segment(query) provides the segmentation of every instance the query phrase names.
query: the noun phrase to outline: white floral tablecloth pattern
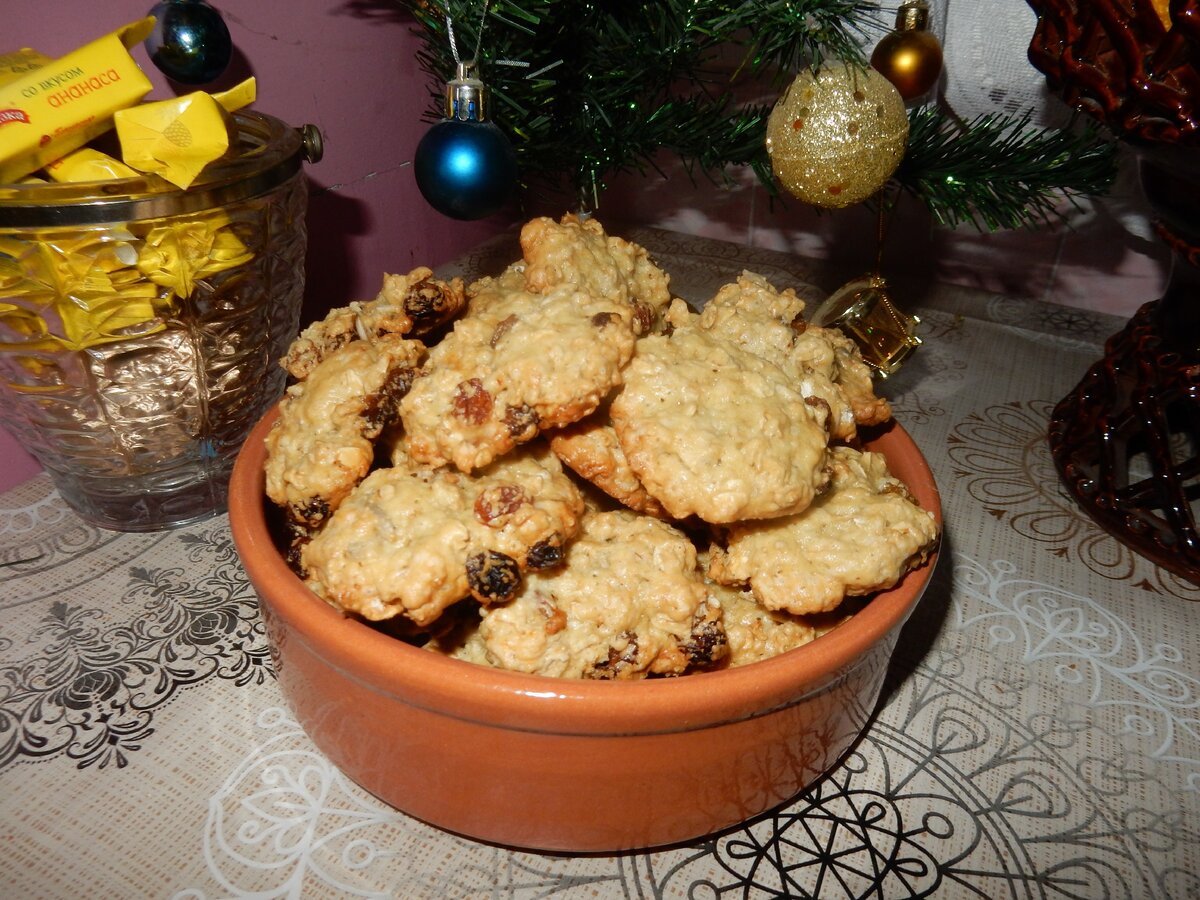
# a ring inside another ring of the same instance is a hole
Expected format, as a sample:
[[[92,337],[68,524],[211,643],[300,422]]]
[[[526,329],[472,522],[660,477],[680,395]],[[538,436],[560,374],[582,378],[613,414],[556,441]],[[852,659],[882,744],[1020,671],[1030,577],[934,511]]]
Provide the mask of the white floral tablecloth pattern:
[[[902,285],[894,298],[921,316],[924,345],[882,389],[930,462],[941,488],[947,525],[939,571],[902,638],[875,721],[839,766],[810,790],[778,811],[690,846],[612,856],[555,856],[508,850],[449,835],[389,808],[345,778],[317,751],[288,712],[277,686],[253,590],[245,580],[224,516],[160,535],[113,534],[80,523],[42,475],[0,498],[0,897],[391,897],[878,898],[1200,898],[1200,589],[1134,554],[1091,522],[1061,489],[1044,439],[1049,412],[1098,356],[1121,321],[1061,307],[948,287]],[[656,231],[632,230],[672,275],[674,291],[698,303],[744,267],[817,298],[832,286],[807,262],[790,256]],[[509,245],[502,240],[461,261],[457,270],[475,274],[508,261]]]

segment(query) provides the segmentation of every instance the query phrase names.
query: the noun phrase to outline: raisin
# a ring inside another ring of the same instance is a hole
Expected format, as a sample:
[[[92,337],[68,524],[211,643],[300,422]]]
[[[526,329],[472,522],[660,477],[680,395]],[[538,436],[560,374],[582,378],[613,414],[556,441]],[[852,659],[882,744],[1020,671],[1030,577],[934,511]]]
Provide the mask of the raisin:
[[[474,510],[476,518],[485,525],[491,525],[498,519],[509,516],[523,504],[531,501],[527,493],[521,486],[505,484],[488,488],[480,492],[475,501]]]
[[[458,385],[453,400],[453,411],[456,416],[472,424],[479,425],[486,421],[491,415],[493,408],[493,397],[484,389],[481,379],[473,378],[462,382]]]
[[[451,305],[446,295],[444,288],[426,279],[412,285],[404,300],[405,313],[415,321],[422,322],[439,319]]]
[[[466,571],[468,582],[472,595],[482,603],[501,602],[509,601],[515,593],[521,581],[520,571],[515,560],[505,554],[494,551],[484,551],[469,557],[466,563]]]
[[[627,641],[627,645],[622,652],[610,646],[606,660],[596,662],[586,674],[590,678],[600,680],[615,679],[621,677],[622,673],[636,662],[638,653],[638,646],[637,637],[634,632],[626,631],[619,636]]]
[[[379,435],[383,428],[399,419],[399,402],[410,390],[415,375],[414,368],[406,365],[397,365],[388,370],[381,388],[374,394],[369,397],[365,405],[363,417],[364,426],[362,434],[369,439],[373,439]]]
[[[290,521],[285,525],[289,538],[289,544],[285,553],[285,560],[291,570],[302,579],[308,576],[302,561],[302,553],[305,546],[311,541],[314,530],[298,522]]]
[[[718,622],[704,621],[694,626],[688,641],[682,647],[691,665],[706,666],[726,656],[728,641],[724,628]]]
[[[827,401],[822,398],[814,396],[804,397],[804,404],[818,410],[823,410],[825,418],[832,416],[832,411]]]
[[[289,513],[294,523],[298,523],[309,528],[317,528],[332,512],[328,502],[322,497],[313,497],[302,503],[289,505]]]
[[[545,569],[556,565],[562,561],[564,553],[560,536],[555,535],[534,544],[529,550],[526,561],[529,568],[536,569]]]
[[[503,421],[511,437],[518,443],[530,440],[537,435],[540,424],[540,418],[536,410],[527,405],[523,404],[518,406],[507,406]]]

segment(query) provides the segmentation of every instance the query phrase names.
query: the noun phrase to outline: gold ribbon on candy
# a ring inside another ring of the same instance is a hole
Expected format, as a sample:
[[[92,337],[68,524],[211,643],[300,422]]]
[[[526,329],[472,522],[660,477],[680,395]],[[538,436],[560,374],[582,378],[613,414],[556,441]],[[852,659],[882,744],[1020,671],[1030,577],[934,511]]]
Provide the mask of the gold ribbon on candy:
[[[206,219],[196,219],[153,228],[146,237],[137,259],[137,270],[154,284],[166,287],[182,298],[191,297],[197,281],[243,264],[254,257],[229,226],[230,220],[225,214],[218,214]]]

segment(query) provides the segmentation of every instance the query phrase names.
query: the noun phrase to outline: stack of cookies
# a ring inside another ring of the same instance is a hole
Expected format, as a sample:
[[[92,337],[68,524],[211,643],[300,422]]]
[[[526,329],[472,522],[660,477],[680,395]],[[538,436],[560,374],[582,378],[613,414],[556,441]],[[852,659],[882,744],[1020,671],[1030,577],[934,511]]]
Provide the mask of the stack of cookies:
[[[290,563],[318,597],[403,639],[472,662],[549,676],[616,679],[668,676],[753,662],[809,642],[848,613],[846,601],[889,588],[927,557],[938,541],[938,526],[876,453],[859,450],[859,430],[886,422],[891,415],[854,343],[838,331],[805,324],[803,300],[749,271],[719,290],[698,314],[670,294],[669,278],[637,244],[606,234],[598,221],[571,217],[528,221],[521,233],[522,256],[501,274],[471,284],[434,278],[429,268],[386,277],[378,298],[335,310],[300,334],[283,363],[294,379],[267,440],[267,492],[288,523]]]

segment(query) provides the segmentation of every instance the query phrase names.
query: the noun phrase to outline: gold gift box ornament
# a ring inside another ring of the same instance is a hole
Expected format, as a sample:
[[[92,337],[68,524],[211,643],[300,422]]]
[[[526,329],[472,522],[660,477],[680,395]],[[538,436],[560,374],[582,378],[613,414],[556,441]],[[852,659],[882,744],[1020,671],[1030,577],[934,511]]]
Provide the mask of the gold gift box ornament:
[[[834,292],[813,314],[812,323],[822,327],[837,327],[849,336],[859,348],[864,359],[880,378],[886,378],[896,372],[922,341],[916,332],[920,319],[904,312],[891,300],[885,279],[876,273],[851,280]]]
[[[212,95],[200,91],[162,101],[141,102],[152,86],[128,52],[151,32],[155,18],[147,17],[124,26],[56,61],[28,47],[0,56],[0,183],[94,182],[159,176],[182,191],[190,187],[208,164],[225,156],[230,144],[229,114],[255,101],[257,85],[253,77],[227,91]],[[0,351],[80,350],[162,330],[180,300],[192,296],[199,281],[252,260],[253,255],[235,232],[229,216],[218,208],[187,217],[90,229],[45,229],[0,237],[0,324],[9,334],[0,334]],[[121,160],[85,144],[116,129]]]

